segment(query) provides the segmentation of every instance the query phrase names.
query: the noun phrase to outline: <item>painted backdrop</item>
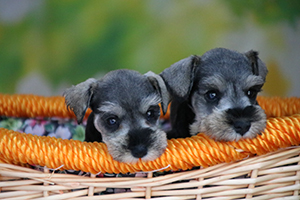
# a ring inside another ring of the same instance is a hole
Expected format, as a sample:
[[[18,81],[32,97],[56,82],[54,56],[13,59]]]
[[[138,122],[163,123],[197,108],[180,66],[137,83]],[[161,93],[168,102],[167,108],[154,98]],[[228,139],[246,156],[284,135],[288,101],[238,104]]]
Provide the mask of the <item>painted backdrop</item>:
[[[0,0],[0,93],[30,93],[42,95],[60,95],[65,88],[83,81],[90,77],[100,77],[108,71],[121,68],[129,68],[144,73],[150,70],[158,73],[175,62],[193,54],[201,55],[207,50],[217,47],[224,47],[244,52],[253,49],[260,52],[260,56],[269,68],[269,73],[263,94],[270,96],[300,96],[300,18],[300,0],[242,0],[184,0],[95,0]]]

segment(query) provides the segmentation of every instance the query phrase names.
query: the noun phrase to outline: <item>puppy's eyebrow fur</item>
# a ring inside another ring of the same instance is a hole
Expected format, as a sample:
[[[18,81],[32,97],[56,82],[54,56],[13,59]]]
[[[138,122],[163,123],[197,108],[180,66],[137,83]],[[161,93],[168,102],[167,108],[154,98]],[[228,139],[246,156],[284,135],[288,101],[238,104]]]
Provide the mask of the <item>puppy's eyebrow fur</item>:
[[[107,101],[103,103],[97,110],[100,112],[114,112],[119,114],[120,115],[125,114],[125,112],[121,106],[112,102],[109,102]]]
[[[253,75],[249,75],[244,82],[244,84],[243,88],[248,89],[254,86],[259,85],[263,85],[265,81],[264,81],[262,77]]]
[[[225,84],[226,86],[226,82],[222,77],[222,76],[215,75],[215,76],[206,77],[201,81],[200,82],[201,86],[200,84],[200,89],[203,88],[208,89],[206,88],[210,88],[214,89],[212,88],[218,89],[222,88]]]
[[[157,105],[161,102],[161,98],[157,95],[156,94],[152,94],[152,95],[146,97],[142,99],[140,106],[140,110],[143,114],[144,113],[149,109],[149,106],[153,106]]]

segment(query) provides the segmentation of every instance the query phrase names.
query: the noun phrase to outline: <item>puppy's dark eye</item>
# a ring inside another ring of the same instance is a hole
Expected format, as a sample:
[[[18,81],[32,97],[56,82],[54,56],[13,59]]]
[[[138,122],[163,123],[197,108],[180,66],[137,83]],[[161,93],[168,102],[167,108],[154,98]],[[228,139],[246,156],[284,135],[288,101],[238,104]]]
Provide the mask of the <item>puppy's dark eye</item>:
[[[108,117],[110,118],[106,119],[106,123],[110,126],[116,125],[117,123],[117,118],[115,117]]]
[[[156,121],[160,115],[160,111],[159,108],[160,110],[159,106],[152,106],[147,110],[146,115],[146,119],[149,121]]]
[[[248,90],[246,94],[249,98],[253,98],[256,97],[257,93],[256,91],[249,89],[251,90]]]
[[[248,98],[253,99],[255,99],[257,95],[261,90],[261,87],[263,86],[257,85],[259,86],[254,86],[249,89],[245,92],[248,97]]]
[[[211,102],[216,101],[219,97],[219,92],[215,90],[211,90],[209,91],[205,94],[205,96],[206,100]]]
[[[118,118],[120,117],[118,116],[113,113],[106,113],[108,112],[104,113],[101,117],[101,118],[100,122],[102,126],[106,128],[107,131],[112,132],[116,131],[119,127],[122,122],[122,118]]]
[[[151,118],[154,117],[154,111],[152,110],[148,110],[146,114],[147,116],[147,118]]]

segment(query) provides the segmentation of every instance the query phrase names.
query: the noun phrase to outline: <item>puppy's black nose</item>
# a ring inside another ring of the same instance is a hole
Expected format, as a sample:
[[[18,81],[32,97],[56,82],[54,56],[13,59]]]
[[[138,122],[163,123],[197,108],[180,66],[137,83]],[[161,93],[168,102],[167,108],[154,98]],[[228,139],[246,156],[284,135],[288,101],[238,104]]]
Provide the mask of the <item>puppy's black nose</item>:
[[[132,148],[131,151],[132,156],[134,156],[136,158],[140,158],[144,157],[147,153],[147,147],[145,145],[139,144],[141,145],[138,145]]]
[[[148,148],[153,144],[153,140],[151,136],[153,134],[153,130],[152,130],[148,128],[144,129],[135,129],[131,130],[128,134],[128,143],[127,147],[131,152],[132,156],[136,158],[141,158],[145,156],[148,152]]]
[[[242,120],[238,120],[234,122],[233,121],[233,126],[235,131],[241,135],[243,136],[250,128],[251,126],[251,122]]]

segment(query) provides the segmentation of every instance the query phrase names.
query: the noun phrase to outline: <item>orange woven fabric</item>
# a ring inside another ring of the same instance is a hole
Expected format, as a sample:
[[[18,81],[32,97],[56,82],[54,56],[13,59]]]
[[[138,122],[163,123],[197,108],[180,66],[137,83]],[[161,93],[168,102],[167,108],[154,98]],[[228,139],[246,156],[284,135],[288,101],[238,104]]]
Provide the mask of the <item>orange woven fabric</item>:
[[[285,98],[279,97],[266,97],[258,96],[257,100],[260,106],[264,109],[266,114],[268,118],[270,117],[289,116],[293,115],[294,114],[299,114],[300,112],[300,98],[294,97]]]
[[[12,95],[4,94],[0,94],[0,116],[21,117],[53,117],[72,118],[76,119],[74,113],[70,110],[66,108],[65,101],[64,97],[60,96],[52,96],[48,97],[26,94],[16,94]],[[86,113],[85,118],[87,118],[91,112],[89,108]],[[161,118],[169,118],[169,112],[168,112]]]
[[[283,117],[272,118],[268,119],[267,126],[263,134],[254,139],[241,140],[237,142],[217,142],[209,138],[203,134],[184,139],[173,139],[168,141],[168,146],[164,154],[160,157],[153,161],[145,162],[140,162],[133,164],[121,163],[114,161],[107,151],[106,145],[102,143],[89,143],[72,140],[64,140],[56,138],[36,136],[29,134],[20,133],[5,129],[0,129],[0,162],[16,164],[29,163],[27,164],[46,166],[53,169],[57,168],[66,169],[81,170],[95,174],[100,172],[117,173],[121,173],[158,170],[167,167],[167,170],[183,170],[190,169],[195,166],[199,166],[208,167],[219,163],[236,161],[256,154],[261,155],[282,148],[300,144],[300,115],[291,115],[299,112],[300,108],[300,99],[296,98],[293,101],[294,105],[280,104],[277,102],[291,102],[290,98],[286,99],[264,98],[259,98],[260,103],[265,110],[268,116],[280,115]],[[2,95],[0,98],[0,115],[29,117],[38,116],[47,116],[74,117],[72,113],[66,110],[63,97],[39,97],[27,95]],[[276,105],[282,106],[278,110]],[[275,109],[270,112],[270,108]],[[17,97],[18,101],[13,100]],[[276,102],[273,106],[272,102]],[[56,111],[60,109],[64,111]]]
[[[76,118],[73,112],[67,109],[65,103],[64,97],[58,96],[54,96],[48,97],[32,95],[24,94],[16,94],[12,95],[4,94],[0,94],[0,116],[27,117],[53,117],[72,118]],[[300,113],[300,99],[295,97],[289,98],[271,97],[258,97],[258,101],[260,105],[265,111],[268,117],[288,116]],[[90,114],[91,110],[89,108],[85,116],[86,117]],[[169,117],[169,112],[164,116],[161,117],[168,119]]]
[[[22,94],[6,95],[8,94],[0,94],[0,116],[24,117],[54,117],[71,118],[75,118],[74,113],[70,110],[66,109],[65,100],[64,102],[64,97],[60,96],[47,97],[41,96]],[[86,115],[87,116],[91,113],[89,109]]]
[[[196,136],[191,138],[174,140],[168,141],[168,147],[164,154],[159,158],[153,161],[145,162],[140,162],[133,164],[121,163],[113,160],[111,156],[109,155],[105,144],[96,142],[92,143],[82,142],[74,140],[64,140],[52,137],[38,136],[16,132],[2,128],[0,131],[0,161],[13,164],[28,163],[32,165],[37,165],[46,166],[49,168],[55,168],[68,169],[81,170],[95,174],[100,172],[117,173],[122,173],[144,171],[150,171],[160,169],[170,165],[168,169],[176,170],[181,169],[185,170],[200,165],[205,167],[224,162],[229,162],[233,160],[240,160],[248,155],[244,153],[239,153],[229,146],[225,144],[215,142],[202,135]]]

